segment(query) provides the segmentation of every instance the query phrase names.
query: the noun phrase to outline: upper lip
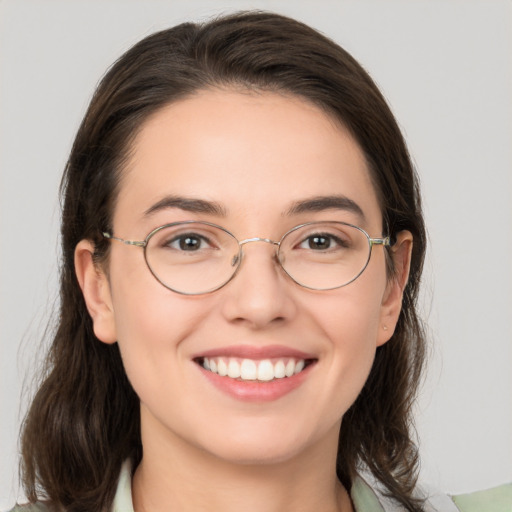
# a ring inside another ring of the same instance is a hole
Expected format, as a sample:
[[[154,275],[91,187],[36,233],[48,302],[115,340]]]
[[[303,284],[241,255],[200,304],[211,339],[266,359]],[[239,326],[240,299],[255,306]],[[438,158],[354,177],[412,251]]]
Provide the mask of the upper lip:
[[[312,359],[316,359],[315,355],[298,350],[297,349],[281,345],[255,346],[257,345],[235,345],[233,346],[228,346],[211,349],[195,354],[192,359],[208,357],[235,357],[245,359],[252,359],[256,360],[278,358]]]

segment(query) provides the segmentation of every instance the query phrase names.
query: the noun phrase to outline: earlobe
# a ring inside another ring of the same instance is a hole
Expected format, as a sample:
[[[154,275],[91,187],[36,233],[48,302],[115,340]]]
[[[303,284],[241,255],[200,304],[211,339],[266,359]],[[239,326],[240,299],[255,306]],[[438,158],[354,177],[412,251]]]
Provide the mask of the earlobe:
[[[382,345],[392,337],[401,311],[403,294],[405,288],[408,280],[411,260],[413,241],[413,235],[408,231],[402,231],[397,235],[395,244],[391,247],[391,256],[393,260],[394,274],[389,278],[388,282],[381,306],[380,326],[377,341],[378,346]]]
[[[94,248],[93,243],[88,240],[82,240],[76,246],[74,259],[77,278],[84,297],[89,314],[92,317],[94,332],[97,338],[105,343],[110,344],[115,343],[117,339],[116,334],[115,319],[109,283],[106,275],[93,260]]]

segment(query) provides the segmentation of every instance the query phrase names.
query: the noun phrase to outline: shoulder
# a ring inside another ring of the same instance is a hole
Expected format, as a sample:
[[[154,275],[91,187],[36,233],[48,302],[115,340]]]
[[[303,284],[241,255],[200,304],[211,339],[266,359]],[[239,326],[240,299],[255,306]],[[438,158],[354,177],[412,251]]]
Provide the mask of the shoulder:
[[[453,501],[461,512],[512,512],[512,483],[508,483],[491,489],[465,494],[452,496]]]
[[[424,500],[423,508],[424,512],[512,512],[512,482],[491,489],[460,495],[451,495],[429,488],[422,487],[417,489],[416,495]],[[356,512],[404,512],[405,509],[387,497],[378,484],[371,475],[365,474],[357,476],[352,485],[351,496]]]

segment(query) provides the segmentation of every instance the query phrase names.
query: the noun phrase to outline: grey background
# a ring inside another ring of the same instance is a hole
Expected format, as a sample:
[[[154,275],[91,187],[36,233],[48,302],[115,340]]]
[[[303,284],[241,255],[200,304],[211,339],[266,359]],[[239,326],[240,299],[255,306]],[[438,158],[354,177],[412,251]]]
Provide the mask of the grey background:
[[[463,492],[512,480],[512,345],[511,340],[512,300],[512,148],[512,36],[512,3],[508,1],[405,0],[401,1],[199,1],[0,0],[0,465],[0,509],[10,506],[19,494],[17,479],[17,433],[23,412],[22,385],[29,390],[34,368],[42,354],[41,337],[56,300],[59,210],[57,192],[60,176],[74,135],[96,83],[113,60],[139,39],[153,31],[184,21],[236,9],[260,8],[282,12],[307,22],[337,40],[366,67],[385,93],[404,131],[421,176],[430,241],[424,284],[423,309],[430,327],[431,351],[429,372],[418,403],[417,418],[423,460],[422,479],[450,492]]]

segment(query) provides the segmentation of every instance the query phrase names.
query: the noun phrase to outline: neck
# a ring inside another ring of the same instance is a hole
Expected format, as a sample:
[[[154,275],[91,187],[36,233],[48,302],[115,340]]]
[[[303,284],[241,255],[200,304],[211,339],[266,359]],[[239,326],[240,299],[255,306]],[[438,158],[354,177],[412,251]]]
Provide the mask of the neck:
[[[144,425],[142,431],[143,436],[144,456],[134,475],[132,486],[133,503],[135,512],[158,512],[162,511],[191,512],[205,511],[212,512],[262,512],[311,512],[321,510],[325,512],[349,512],[353,511],[348,494],[336,477],[335,469],[337,428],[319,443],[311,446],[300,454],[283,460],[254,464],[246,463],[242,464],[222,459],[191,445],[181,438],[162,439],[155,435],[154,428],[150,439],[144,439]]]

